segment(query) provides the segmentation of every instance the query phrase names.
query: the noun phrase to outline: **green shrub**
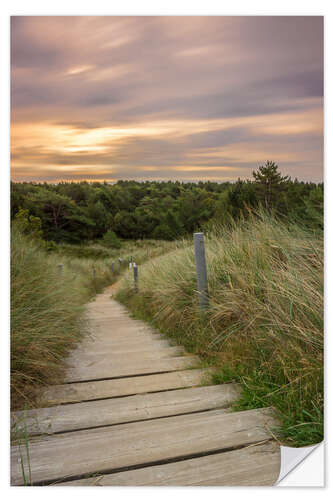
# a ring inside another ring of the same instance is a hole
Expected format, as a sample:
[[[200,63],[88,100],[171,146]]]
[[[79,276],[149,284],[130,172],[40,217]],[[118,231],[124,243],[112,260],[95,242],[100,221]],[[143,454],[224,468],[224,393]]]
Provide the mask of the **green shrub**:
[[[104,235],[102,239],[102,242],[105,246],[117,249],[120,249],[121,247],[121,242],[114,232],[112,230],[108,230]]]
[[[95,259],[106,259],[110,257],[110,254],[106,248],[90,245],[85,245],[63,244],[57,244],[57,252],[62,255],[72,258]]]
[[[42,229],[42,223],[40,218],[29,214],[29,210],[20,208],[16,214],[14,218],[14,223],[17,228],[24,234],[32,236],[36,239],[41,239],[43,234]]]

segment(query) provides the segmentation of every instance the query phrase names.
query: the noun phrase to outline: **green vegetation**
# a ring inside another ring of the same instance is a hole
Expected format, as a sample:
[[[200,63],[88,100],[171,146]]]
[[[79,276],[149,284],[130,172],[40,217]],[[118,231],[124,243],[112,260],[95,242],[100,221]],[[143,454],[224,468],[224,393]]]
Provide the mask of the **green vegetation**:
[[[59,362],[80,337],[80,331],[79,316],[82,311],[82,304],[88,300],[89,294],[87,290],[83,285],[83,277],[81,276],[74,280],[74,274],[64,269],[63,276],[59,279],[57,266],[60,261],[53,256],[47,256],[44,249],[29,237],[22,235],[14,225],[12,229],[11,254],[11,389],[12,403],[14,408],[33,398],[33,389],[35,384],[42,381],[55,380],[60,373]]]
[[[84,246],[58,245],[49,254],[43,241],[37,237],[34,229],[36,222],[30,227],[23,221],[26,234],[22,234],[22,220],[16,220],[12,226],[11,241],[11,385],[12,407],[18,409],[33,404],[37,387],[48,382],[54,383],[61,380],[62,372],[62,361],[85,332],[85,324],[82,318],[83,305],[106,286],[112,284],[126,268],[131,255],[138,263],[163,253],[176,246],[174,242],[131,242],[125,244],[121,254],[123,261],[117,259],[121,255],[114,250],[107,252],[104,258],[86,258]],[[94,256],[103,249],[98,247],[90,250]],[[59,263],[64,264],[60,276],[58,270]],[[111,270],[114,261],[114,271]]]
[[[133,293],[133,275],[126,273],[117,296],[137,315],[151,322],[174,338],[189,351],[199,354],[204,363],[218,367],[213,382],[240,381],[244,390],[234,409],[274,406],[281,419],[280,439],[287,444],[303,446],[321,441],[323,432],[323,185],[296,181],[281,175],[275,162],[268,162],[253,173],[253,180],[224,183],[200,182],[196,183],[120,181],[113,185],[105,183],[12,184],[11,336],[12,406],[18,408],[33,404],[36,386],[61,380],[63,359],[84,333],[85,327],[82,317],[83,305],[104,287],[111,284],[127,270],[130,260],[139,264],[139,294]],[[205,231],[209,281],[210,309],[204,314],[199,312],[192,234],[196,230]],[[58,264],[64,264],[60,276]]]
[[[260,204],[267,209],[272,210],[280,217],[296,218],[311,227],[316,227],[321,223],[319,215],[323,208],[323,184],[318,184],[301,182],[279,174],[277,164],[268,161],[253,174],[253,180],[220,183],[214,182],[183,183],[179,182],[153,182],[119,181],[115,184],[78,182],[63,182],[58,184],[12,183],[11,190],[11,214],[13,219],[20,209],[27,210],[29,215],[40,219],[44,239],[58,243],[79,244],[101,240],[111,246],[119,244],[118,239],[146,239],[175,240],[191,234],[199,229],[206,229],[212,224],[228,222],[230,218],[236,220],[248,214],[248,209],[256,209]]]
[[[292,222],[286,223],[262,212],[227,226],[218,226],[206,236],[206,253],[209,281],[210,309],[204,314],[200,313],[196,288],[196,276],[193,247],[185,242],[181,248],[140,266],[139,294],[134,294],[131,277],[127,275],[123,277],[118,296],[136,315],[150,321],[208,363],[218,367],[214,382],[240,381],[244,389],[242,397],[234,409],[246,409],[267,406],[273,406],[281,419],[280,440],[292,446],[304,446],[321,441],[323,436],[323,238],[321,230],[313,230]]]
[[[102,241],[102,243],[106,246],[113,248],[120,249],[121,247],[121,242],[114,232],[110,229],[104,235]]]

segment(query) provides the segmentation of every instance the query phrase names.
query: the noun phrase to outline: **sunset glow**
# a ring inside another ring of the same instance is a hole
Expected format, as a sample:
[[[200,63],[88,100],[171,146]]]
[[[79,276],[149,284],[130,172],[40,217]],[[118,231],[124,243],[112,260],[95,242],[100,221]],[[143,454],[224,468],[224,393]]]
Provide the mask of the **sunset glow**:
[[[321,181],[323,173],[323,21],[320,17],[62,17],[13,17],[11,30],[12,100],[11,146],[12,150],[12,179],[17,181],[104,180],[111,182],[121,179],[152,180],[233,180],[250,177],[252,170],[269,159],[279,164],[282,172],[303,180]]]

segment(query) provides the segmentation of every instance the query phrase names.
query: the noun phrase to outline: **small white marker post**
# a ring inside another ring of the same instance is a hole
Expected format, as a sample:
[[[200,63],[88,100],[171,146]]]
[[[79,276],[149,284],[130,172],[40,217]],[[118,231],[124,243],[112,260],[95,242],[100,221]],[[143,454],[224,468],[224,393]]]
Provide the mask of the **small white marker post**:
[[[205,310],[209,307],[208,286],[207,273],[205,253],[204,238],[204,233],[194,233],[194,243],[195,255],[197,278],[197,283],[199,295],[199,305],[201,310]]]
[[[63,268],[63,264],[58,264],[58,276],[61,277]]]
[[[134,289],[137,294],[138,292],[138,267],[134,261],[133,265],[133,269],[134,283]]]

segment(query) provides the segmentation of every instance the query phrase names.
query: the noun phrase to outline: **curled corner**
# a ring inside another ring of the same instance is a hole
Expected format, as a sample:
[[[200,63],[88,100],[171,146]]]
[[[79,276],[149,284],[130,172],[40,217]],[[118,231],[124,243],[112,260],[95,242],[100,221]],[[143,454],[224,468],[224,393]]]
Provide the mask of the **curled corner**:
[[[296,448],[284,446],[280,446],[281,459],[280,472],[279,476],[275,484],[275,486],[277,485],[292,471],[312,453],[316,449],[323,444],[323,442],[312,446]]]

